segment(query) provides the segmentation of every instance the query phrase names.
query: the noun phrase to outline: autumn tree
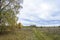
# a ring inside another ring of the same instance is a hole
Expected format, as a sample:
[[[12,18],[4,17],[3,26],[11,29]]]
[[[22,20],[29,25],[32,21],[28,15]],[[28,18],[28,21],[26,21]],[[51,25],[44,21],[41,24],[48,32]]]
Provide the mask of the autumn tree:
[[[20,23],[18,23],[17,26],[18,29],[21,29],[22,28],[22,24]]]

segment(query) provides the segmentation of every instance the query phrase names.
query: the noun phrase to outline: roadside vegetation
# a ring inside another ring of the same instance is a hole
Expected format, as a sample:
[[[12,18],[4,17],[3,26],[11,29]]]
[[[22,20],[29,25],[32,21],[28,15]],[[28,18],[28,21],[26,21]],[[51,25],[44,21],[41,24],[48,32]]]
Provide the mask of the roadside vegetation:
[[[20,28],[22,29],[15,30],[15,31],[3,34],[0,34],[0,40],[60,40],[60,28],[58,27],[41,27],[43,28],[39,27],[25,27],[27,26]]]

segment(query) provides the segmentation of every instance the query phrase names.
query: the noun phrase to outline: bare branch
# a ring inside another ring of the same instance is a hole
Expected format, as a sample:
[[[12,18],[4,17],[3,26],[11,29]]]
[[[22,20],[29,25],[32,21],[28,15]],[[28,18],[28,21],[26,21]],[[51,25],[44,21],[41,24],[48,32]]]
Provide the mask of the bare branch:
[[[10,2],[2,8],[1,11],[3,11],[5,7],[6,8],[10,3]]]

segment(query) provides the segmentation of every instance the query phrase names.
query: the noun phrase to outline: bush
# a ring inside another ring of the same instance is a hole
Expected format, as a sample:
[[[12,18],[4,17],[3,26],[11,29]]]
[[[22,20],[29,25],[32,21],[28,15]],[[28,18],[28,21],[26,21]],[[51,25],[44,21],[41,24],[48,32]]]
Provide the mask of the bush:
[[[58,27],[60,27],[59,25]]]
[[[5,26],[0,26],[0,32],[2,32],[6,31],[7,27]]]
[[[11,26],[0,26],[0,34],[2,32],[6,32],[14,30],[15,28]]]

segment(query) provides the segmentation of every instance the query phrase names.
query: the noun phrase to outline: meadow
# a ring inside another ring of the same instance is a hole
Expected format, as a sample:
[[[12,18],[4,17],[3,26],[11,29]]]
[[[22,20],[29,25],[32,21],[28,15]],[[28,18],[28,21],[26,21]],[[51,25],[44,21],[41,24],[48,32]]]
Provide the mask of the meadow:
[[[60,28],[58,27],[24,27],[22,28],[8,33],[0,34],[0,40],[60,40]]]

